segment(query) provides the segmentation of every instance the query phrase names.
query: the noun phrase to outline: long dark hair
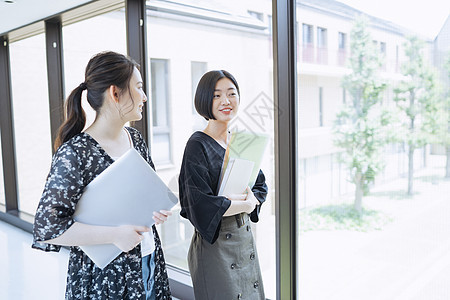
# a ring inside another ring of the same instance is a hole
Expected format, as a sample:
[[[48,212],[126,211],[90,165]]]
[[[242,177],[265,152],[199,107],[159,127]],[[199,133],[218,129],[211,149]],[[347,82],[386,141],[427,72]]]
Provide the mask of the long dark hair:
[[[116,86],[120,89],[121,94],[129,90],[129,83],[135,67],[139,69],[138,64],[130,58],[116,52],[109,51],[99,53],[92,57],[86,66],[85,75],[85,81],[72,91],[65,103],[65,122],[60,126],[54,146],[56,150],[62,144],[70,139],[74,136],[82,131],[86,122],[86,118],[81,99],[83,90],[87,89],[87,100],[91,107],[98,113],[104,102],[104,92],[112,85]]]

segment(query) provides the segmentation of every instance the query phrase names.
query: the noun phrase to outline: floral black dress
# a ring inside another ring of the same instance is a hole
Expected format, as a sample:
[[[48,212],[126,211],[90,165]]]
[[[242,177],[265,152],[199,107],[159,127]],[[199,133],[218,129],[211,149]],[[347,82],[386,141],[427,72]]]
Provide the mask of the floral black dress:
[[[98,175],[114,162],[114,161],[92,137],[85,133],[80,133],[59,147],[53,158],[51,168],[37,210],[34,222],[32,247],[46,251],[59,251],[61,246],[42,243],[42,241],[53,239],[64,233],[74,222],[72,216],[85,187]],[[140,244],[132,250],[119,256],[102,270],[95,265],[87,255],[77,246],[70,247],[66,292],[65,299],[145,299],[145,291],[142,277],[141,254]],[[156,299],[171,299],[167,273],[160,240],[154,225],[153,230],[155,241],[155,260],[156,264],[154,281],[155,285]],[[154,169],[147,146],[140,133],[134,128],[126,127],[132,139],[134,147]]]

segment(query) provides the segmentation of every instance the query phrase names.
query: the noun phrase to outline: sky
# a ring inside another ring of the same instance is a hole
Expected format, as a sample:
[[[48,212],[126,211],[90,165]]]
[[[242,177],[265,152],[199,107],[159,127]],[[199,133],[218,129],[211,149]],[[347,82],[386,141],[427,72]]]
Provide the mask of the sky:
[[[450,13],[450,0],[337,0],[339,1],[376,17],[390,21],[413,31],[421,35],[425,38],[434,39],[445,22]]]

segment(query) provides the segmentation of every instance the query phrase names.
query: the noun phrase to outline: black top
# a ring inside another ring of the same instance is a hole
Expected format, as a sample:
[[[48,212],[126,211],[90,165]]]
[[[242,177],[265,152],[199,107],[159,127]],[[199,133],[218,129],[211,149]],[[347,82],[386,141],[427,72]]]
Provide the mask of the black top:
[[[81,197],[85,187],[114,161],[92,137],[85,133],[80,133],[59,147],[53,157],[51,168],[36,213],[34,222],[32,247],[46,251],[60,251],[60,246],[41,242],[61,236],[74,222],[73,216],[78,201]],[[145,299],[145,293],[142,276],[140,244],[128,252],[124,252],[103,269],[98,268],[86,254],[77,246],[70,247],[66,292],[66,299]],[[155,285],[156,299],[171,299],[165,263],[160,241],[155,226],[153,226],[155,245],[156,264],[155,271]],[[134,147],[154,169],[148,149],[141,135],[136,129],[127,127],[133,142]]]
[[[221,196],[217,196],[218,184],[224,157],[226,150],[210,136],[202,132],[198,131],[191,136],[186,145],[179,178],[179,195],[181,207],[181,216],[188,219],[206,241],[212,244],[217,239],[223,215],[229,207],[232,202],[225,197]],[[260,203],[250,215],[252,221],[257,223],[261,204],[265,201],[268,189],[265,183],[265,177],[262,171],[260,170],[255,183],[252,189],[253,193]]]

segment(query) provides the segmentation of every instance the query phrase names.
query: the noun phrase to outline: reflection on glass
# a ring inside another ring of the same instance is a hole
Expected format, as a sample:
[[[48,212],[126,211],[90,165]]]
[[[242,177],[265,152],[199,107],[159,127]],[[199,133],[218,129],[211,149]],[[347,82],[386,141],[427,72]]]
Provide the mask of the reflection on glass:
[[[202,130],[206,127],[207,123],[207,121],[198,114],[195,108],[194,102],[195,94],[197,86],[198,83],[203,74],[207,72],[207,63],[205,62],[197,62],[193,61],[192,63],[191,61],[191,71],[192,93],[192,97],[191,95],[192,103],[192,111],[194,122],[193,129],[194,131],[198,130]]]
[[[263,277],[266,296],[271,299],[275,299],[275,236],[273,195],[274,183],[273,149],[272,54],[271,32],[268,24],[271,15],[272,3],[267,0],[255,2],[236,2],[179,0],[181,1],[169,1],[148,2],[147,18],[148,50],[151,61],[162,60],[169,61],[168,84],[169,106],[167,110],[170,122],[171,148],[174,167],[161,165],[155,162],[159,174],[174,191],[178,192],[177,179],[185,146],[188,139],[195,130],[203,130],[206,124],[193,110],[193,95],[199,78],[208,70],[223,69],[232,73],[240,84],[241,100],[238,116],[233,126],[239,127],[244,126],[249,131],[268,133],[272,137],[262,166],[270,191],[267,201],[262,208],[260,220],[254,229]],[[178,208],[168,222],[163,224],[161,231],[167,263],[187,270],[187,252],[193,232],[193,228],[189,221],[180,217]],[[157,149],[153,140],[152,156],[167,155],[167,148]],[[164,111],[159,111],[157,102],[153,112],[157,119]],[[151,101],[160,101],[152,97]],[[166,153],[157,154],[158,150]],[[155,126],[153,135],[157,134]]]
[[[9,44],[10,46],[11,76],[16,153],[17,161],[19,210],[30,214],[34,214],[43,189],[43,185],[48,172],[51,158],[51,147],[50,124],[46,65],[45,38],[44,33]]]
[[[170,137],[168,133],[155,133],[155,131],[153,135],[152,146],[152,159],[154,162],[156,164],[164,162],[170,162]]]
[[[311,62],[314,60],[313,47],[313,26],[308,24],[302,24],[302,55],[303,61],[307,62]]]
[[[437,95],[429,83],[433,79],[436,86],[441,84],[432,74],[421,71],[433,69],[432,65],[436,58],[429,55],[450,48],[448,39],[441,39],[441,45],[426,39],[420,48],[409,49],[407,36],[414,33],[390,21],[366,15],[364,20],[357,18],[362,12],[336,1],[332,8],[324,1],[305,0],[297,8],[297,20],[302,24],[298,33],[298,107],[298,238],[298,299],[314,300],[327,299],[446,299],[450,293],[439,284],[448,276],[449,258],[447,248],[450,223],[445,215],[449,208],[448,197],[444,191],[450,189],[450,183],[444,180],[445,157],[443,147],[435,145],[436,138],[430,128],[436,128]],[[414,192],[408,195],[408,169],[413,165]],[[407,85],[422,95],[420,100],[410,101],[415,96],[405,91]],[[450,32],[448,20],[441,32]],[[413,61],[424,62],[417,69]],[[411,147],[416,150],[408,161]],[[412,53],[417,54],[416,59],[407,58]],[[413,112],[415,119],[413,124],[409,118]],[[435,66],[442,71],[443,64]]]
[[[169,76],[168,72],[169,64],[168,60],[158,59],[151,59],[151,94],[152,118],[153,129],[152,150],[152,157],[155,163],[159,165],[167,164],[171,164],[171,147],[170,138],[171,133],[169,121],[170,119],[168,108],[169,108]]]
[[[338,65],[341,66],[345,66],[346,58],[347,40],[347,34],[345,33],[339,32],[338,39]]]
[[[92,56],[102,51],[114,51],[127,55],[126,42],[126,33],[125,14],[123,9],[111,12],[97,16],[75,23],[69,25],[63,26],[64,71],[65,87],[65,96],[67,97],[75,87],[84,81],[85,67]],[[82,106],[86,113],[86,128],[94,121],[95,113],[87,102],[86,95],[84,91],[82,99]]]

